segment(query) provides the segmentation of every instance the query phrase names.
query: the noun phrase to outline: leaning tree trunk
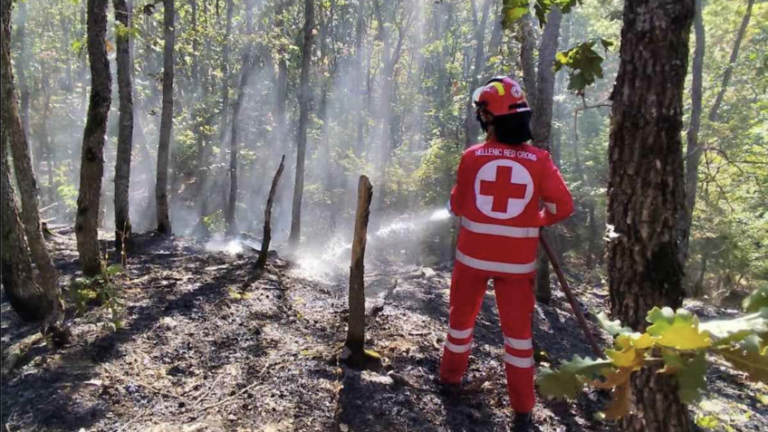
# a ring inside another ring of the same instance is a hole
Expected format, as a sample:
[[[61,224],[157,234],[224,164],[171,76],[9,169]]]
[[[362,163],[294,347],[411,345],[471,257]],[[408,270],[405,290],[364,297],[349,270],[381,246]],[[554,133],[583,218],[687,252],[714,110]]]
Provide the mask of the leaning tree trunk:
[[[675,221],[685,215],[681,130],[682,126],[682,97],[687,68],[689,35],[694,13],[694,0],[625,0],[619,70],[612,97],[613,102],[609,152],[608,221],[617,236],[608,245],[609,260],[608,265],[612,311],[616,318],[638,331],[643,331],[648,324],[645,320],[648,311],[657,306],[680,307],[684,296],[683,283],[683,264],[679,251],[682,233]],[[679,400],[676,379],[652,369],[635,372],[631,381],[635,412],[621,421],[622,429],[629,431],[689,431],[691,426],[686,406]]]
[[[309,70],[311,61],[314,21],[314,0],[305,0],[305,16],[304,39],[302,50],[302,60],[299,96],[300,113],[297,137],[297,154],[296,177],[294,189],[291,230],[289,238],[289,244],[291,249],[297,248],[299,244],[301,235],[301,211],[304,183],[304,175],[306,151],[308,121],[310,106]]]
[[[129,191],[131,160],[133,136],[133,112],[132,79],[131,72],[133,65],[130,48],[130,33],[126,30],[131,28],[132,10],[128,8],[126,0],[114,0],[114,7],[115,19],[121,26],[116,33],[117,57],[117,76],[119,95],[119,125],[117,151],[115,166],[115,194],[114,198],[115,218],[115,246],[119,254],[122,250],[124,241],[128,239],[131,233],[131,226],[129,214]]]
[[[2,233],[1,244],[1,270],[3,287],[14,310],[25,321],[39,321],[45,319],[52,311],[53,303],[48,301],[44,292],[35,282],[27,243],[18,213],[16,198],[11,179],[12,173],[8,159],[6,144],[7,138],[5,129],[3,129],[0,146],[2,154],[2,183],[0,187],[0,191],[2,202],[2,222],[0,226]],[[9,11],[11,0],[2,0],[3,6],[3,17],[5,21],[5,13],[6,3]]]
[[[26,237],[23,243],[28,243],[32,258],[40,274],[40,283],[48,305],[45,309],[46,314],[52,312],[52,322],[57,323],[61,317],[62,304],[57,272],[48,253],[42,233],[39,206],[39,193],[30,158],[27,139],[18,110],[18,104],[13,84],[13,74],[10,61],[10,25],[11,3],[3,2],[3,37],[1,50],[2,70],[1,89],[2,121],[4,137],[8,140],[12,153],[17,185],[21,196],[21,219]],[[16,201],[3,201],[3,203],[11,203]],[[9,157],[4,153],[3,157]]]
[[[530,96],[528,100],[535,99],[531,127],[534,138],[533,142],[536,147],[550,151],[555,80],[555,76],[553,66],[558,47],[560,30],[562,18],[562,13],[558,7],[554,7],[548,15],[540,45],[538,69],[536,84],[536,93]],[[545,252],[540,250],[538,256],[536,284],[536,299],[543,304],[548,304],[552,297],[550,278],[549,261]],[[560,243],[556,241],[554,229],[541,232],[549,244],[556,245]]]
[[[92,82],[88,112],[82,146],[79,196],[77,204],[76,231],[78,250],[83,271],[86,276],[96,276],[102,269],[97,229],[100,198],[104,166],[103,156],[107,122],[111,101],[111,77],[106,45],[107,16],[108,0],[87,0],[87,43]]]
[[[26,25],[28,14],[28,6],[26,1],[19,2],[18,26],[16,30],[16,38],[19,45],[19,57],[17,60],[17,73],[19,82],[20,104],[20,115],[23,129],[25,136],[30,137],[29,119],[30,91],[27,82],[26,74],[28,69],[28,58],[29,54],[27,50]]]
[[[158,152],[156,189],[155,193],[157,212],[157,231],[163,235],[172,235],[172,229],[169,214],[168,191],[168,169],[173,117],[174,54],[175,36],[174,20],[175,16],[174,5],[174,0],[164,0],[164,63],[162,101],[162,111]]]

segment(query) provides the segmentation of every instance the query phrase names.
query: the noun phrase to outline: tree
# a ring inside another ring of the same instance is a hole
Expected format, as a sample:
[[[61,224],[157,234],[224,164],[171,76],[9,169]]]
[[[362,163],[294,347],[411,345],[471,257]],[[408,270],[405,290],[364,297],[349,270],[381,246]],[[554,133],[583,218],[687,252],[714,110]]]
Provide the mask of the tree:
[[[667,306],[675,309],[681,306],[684,294],[682,283],[683,265],[679,252],[681,235],[675,220],[685,215],[681,132],[682,126],[682,97],[687,68],[689,35],[694,13],[694,0],[625,0],[619,70],[613,92],[612,123],[609,148],[608,223],[611,227],[608,266],[612,313],[627,325],[642,332],[647,327],[646,314],[655,306]],[[691,427],[686,407],[679,400],[676,380],[651,369],[636,373],[631,380],[636,414],[622,420],[622,429],[634,431],[687,431]]]
[[[100,197],[104,167],[103,155],[107,121],[111,102],[111,73],[107,55],[106,36],[108,0],[87,0],[87,45],[92,81],[89,105],[82,147],[79,196],[77,202],[77,210],[76,231],[78,250],[83,271],[86,276],[94,276],[100,273],[102,268],[97,229]]]
[[[699,180],[698,175],[702,154],[705,150],[699,144],[699,133],[701,126],[703,88],[703,64],[705,52],[705,30],[702,15],[703,7],[702,0],[696,0],[696,15],[694,23],[696,38],[696,44],[693,63],[693,79],[691,93],[692,104],[690,125],[687,134],[686,167],[686,213],[684,221],[686,234],[681,252],[686,260],[688,253],[690,233],[696,201]],[[715,100],[708,114],[708,119],[711,124],[718,121],[719,111],[728,88],[744,37],[751,18],[754,0],[748,0],[748,5],[734,43],[728,64],[723,75],[721,84]]]
[[[309,84],[309,77],[312,51],[314,22],[314,0],[305,0],[305,21],[302,51],[301,73],[299,95],[299,106],[300,110],[297,137],[297,154],[296,177],[293,200],[291,229],[289,239],[289,244],[292,249],[298,248],[301,236],[301,210],[304,187],[306,148],[311,92]]]
[[[173,123],[173,111],[174,99],[173,95],[174,73],[174,58],[175,30],[174,23],[175,15],[174,0],[164,0],[164,57],[161,125],[160,129],[160,137],[158,149],[157,172],[157,177],[155,195],[157,211],[157,231],[164,235],[172,235],[172,230],[169,213],[168,192],[168,169],[171,138]]]
[[[131,235],[131,226],[129,214],[129,192],[133,138],[133,100],[132,75],[133,63],[130,46],[130,42],[132,23],[132,10],[128,6],[125,0],[114,0],[114,10],[116,23],[117,69],[117,76],[119,96],[119,125],[117,151],[115,167],[115,194],[114,198],[115,216],[115,245],[118,252],[122,251],[123,241]]]
[[[485,33],[490,12],[492,1],[486,0],[483,7],[482,19],[476,23],[475,34],[476,48],[474,66],[470,80],[469,96],[466,107],[465,130],[465,149],[471,146],[478,140],[478,123],[475,119],[473,107],[472,94],[478,86],[480,76],[483,72],[486,61],[485,46]],[[476,4],[473,0],[472,5]]]
[[[40,284],[42,289],[52,306],[56,316],[54,321],[59,319],[58,314],[61,309],[61,296],[57,272],[50,258],[42,234],[39,207],[39,193],[30,158],[28,141],[18,111],[18,104],[13,84],[13,74],[10,62],[10,23],[3,22],[4,38],[2,48],[2,119],[5,135],[10,144],[12,152],[17,184],[21,197],[21,218],[32,258],[41,276]],[[9,20],[11,5],[7,4],[8,14]]]
[[[226,212],[227,236],[235,236],[237,232],[236,210],[238,189],[238,157],[239,133],[239,125],[240,115],[244,102],[249,80],[253,70],[254,62],[253,48],[252,43],[249,43],[243,56],[243,62],[237,96],[233,110],[230,140],[230,164],[229,168],[230,178],[230,188]],[[252,20],[254,0],[246,0],[247,26],[246,34],[252,35]]]

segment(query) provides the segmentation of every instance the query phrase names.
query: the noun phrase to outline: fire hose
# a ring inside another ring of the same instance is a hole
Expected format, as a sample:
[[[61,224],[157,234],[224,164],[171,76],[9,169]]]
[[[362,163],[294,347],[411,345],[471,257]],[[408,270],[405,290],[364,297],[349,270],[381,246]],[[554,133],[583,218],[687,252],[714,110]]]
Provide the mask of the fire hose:
[[[556,274],[562,289],[570,305],[578,323],[582,330],[595,355],[601,358],[605,358],[587,324],[587,322],[580,307],[577,302],[573,293],[552,250],[545,239],[544,235],[540,235],[540,240],[543,247]]]

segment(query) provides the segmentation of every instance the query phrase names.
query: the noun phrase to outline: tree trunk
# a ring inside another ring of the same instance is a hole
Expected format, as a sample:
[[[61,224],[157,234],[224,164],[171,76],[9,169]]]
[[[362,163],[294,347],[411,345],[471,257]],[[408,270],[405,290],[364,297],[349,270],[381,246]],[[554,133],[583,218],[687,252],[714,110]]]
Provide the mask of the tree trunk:
[[[492,4],[492,0],[486,0],[483,7],[483,12],[481,21],[475,30],[476,49],[473,73],[470,80],[469,97],[466,105],[465,130],[465,148],[468,148],[477,142],[479,133],[479,125],[475,118],[472,98],[474,90],[478,87],[480,76],[483,72],[486,57],[485,50],[485,32]]]
[[[357,18],[355,30],[355,61],[354,82],[356,86],[352,88],[361,89],[365,88],[365,82],[363,68],[364,63],[362,46],[365,33],[365,18],[364,14],[365,10],[365,2],[359,1],[357,8]],[[365,96],[359,89],[354,102],[356,109],[356,127],[357,135],[355,149],[355,155],[361,158],[364,148],[364,119]]]
[[[357,210],[351,257],[349,288],[349,307],[348,332],[345,347],[350,353],[346,356],[353,364],[364,364],[365,320],[364,257],[367,240],[367,230],[370,213],[370,205],[373,193],[372,185],[366,176],[361,176],[359,181]]]
[[[92,82],[88,113],[84,134],[81,158],[80,184],[76,225],[77,242],[83,273],[87,276],[94,276],[100,273],[102,269],[97,229],[100,197],[104,166],[104,146],[107,122],[111,101],[111,76],[106,47],[106,36],[108,0],[88,0],[87,35],[87,43]]]
[[[694,14],[694,0],[625,0],[619,70],[612,96],[613,104],[609,151],[608,224],[613,226],[616,237],[608,244],[609,260],[608,264],[612,311],[615,317],[636,331],[643,331],[649,324],[644,320],[653,306],[679,308],[685,295],[682,284],[683,264],[679,252],[682,233],[676,225],[676,219],[685,215],[681,132],[682,126],[682,98],[687,69],[689,33]],[[622,429],[629,431],[689,431],[691,425],[686,406],[679,400],[675,378],[650,369],[635,373],[631,379],[635,413],[621,420]]]
[[[164,63],[162,101],[162,110],[157,162],[157,177],[155,194],[157,213],[157,231],[163,235],[172,235],[172,229],[169,214],[168,189],[168,169],[173,121],[173,110],[174,100],[173,96],[174,74],[174,56],[175,34],[174,22],[175,14],[174,6],[175,0],[164,0]]]
[[[297,154],[296,177],[293,200],[291,230],[289,238],[289,247],[295,250],[299,244],[301,236],[301,211],[304,183],[304,175],[306,151],[308,120],[309,116],[311,91],[309,85],[309,71],[311,62],[314,22],[314,0],[305,0],[305,17],[304,38],[302,50],[301,76],[300,80],[299,101],[300,113],[297,136]]]
[[[251,51],[250,46],[244,57],[243,64],[237,98],[235,102],[232,120],[232,124],[230,142],[230,164],[229,168],[230,176],[230,188],[227,209],[225,217],[227,225],[227,236],[234,236],[237,234],[236,207],[237,203],[238,183],[238,154],[239,132],[238,123],[243,105],[248,84],[253,68],[254,60]]]
[[[288,89],[288,77],[286,57],[287,53],[286,47],[281,44],[278,48],[278,69],[276,91],[275,117],[277,133],[277,140],[285,143],[287,131],[286,109]],[[284,17],[286,0],[277,0],[275,15],[275,25],[281,33],[285,34],[285,22]]]
[[[28,60],[29,54],[27,50],[26,24],[28,13],[28,6],[26,1],[17,2],[19,6],[18,25],[16,32],[16,39],[19,45],[19,57],[17,60],[17,72],[19,84],[20,108],[20,114],[24,136],[30,137],[29,118],[30,92],[26,76],[28,65]]]
[[[549,13],[539,48],[539,56],[538,71],[536,83],[536,92],[531,98],[535,99],[532,115],[531,127],[534,138],[533,143],[536,147],[550,151],[554,89],[555,85],[554,62],[558,47],[562,13],[558,7],[554,7]],[[536,283],[536,299],[543,304],[549,304],[552,296],[550,278],[549,261],[544,251],[540,250],[538,256]],[[555,230],[546,230],[542,234],[547,242],[559,249]]]
[[[23,321],[41,321],[52,312],[52,303],[48,301],[44,292],[35,282],[27,243],[18,213],[16,198],[11,179],[12,172],[9,163],[6,145],[7,139],[5,127],[5,121],[3,118],[3,127],[0,148],[2,155],[2,184],[0,188],[2,203],[2,222],[0,226],[2,233],[1,251],[2,267],[2,284],[12,306]],[[6,8],[10,12],[10,0],[2,0],[4,27],[6,18]],[[6,45],[4,33],[3,45]]]
[[[18,103],[14,89],[10,53],[10,29],[11,2],[4,0],[2,4],[2,45],[0,49],[0,86],[3,135],[3,168],[5,172],[3,182],[8,178],[8,184],[3,184],[4,189],[12,184],[10,167],[7,160],[9,154],[5,151],[6,140],[10,143],[16,175],[16,181],[21,197],[21,219],[23,223],[24,235],[18,229],[14,195],[12,190],[4,193],[3,202],[5,206],[14,206],[9,211],[9,229],[19,233],[14,236],[20,240],[15,240],[12,231],[9,235],[11,251],[22,251],[26,255],[27,242],[34,263],[40,273],[40,282],[45,304],[35,304],[41,309],[40,316],[50,316],[52,324],[57,324],[61,318],[62,305],[57,273],[48,253],[42,234],[40,218],[37,183],[32,168],[27,140],[18,111]],[[21,278],[16,280],[24,286],[26,278],[22,275],[26,270],[21,262],[29,259],[18,256],[19,260],[15,268],[22,269],[22,273],[15,273],[13,269],[10,274],[18,274]],[[10,262],[16,261],[16,257],[10,257]],[[31,272],[28,277],[33,277]]]
[[[273,178],[265,210],[263,233],[261,248],[260,254],[255,266],[256,270],[262,270],[266,265],[271,238],[271,221],[272,209],[277,188],[281,176],[284,170],[285,160],[285,155],[283,155],[277,171]]]
[[[234,10],[234,0],[227,0],[227,11],[225,33],[223,44],[222,59],[222,71],[223,75],[222,84],[222,88],[221,119],[219,139],[223,146],[225,138],[228,122],[229,89],[230,75],[230,69],[229,60],[231,48],[231,42],[232,25]]]
[[[532,111],[536,112],[537,79],[535,62],[534,57],[534,53],[536,44],[532,21],[532,17],[529,13],[521,17],[519,36],[521,47],[521,64],[523,72],[523,81],[529,105]]]
[[[119,125],[117,151],[115,166],[115,194],[114,198],[115,220],[115,246],[119,255],[122,251],[124,240],[128,239],[131,233],[131,227],[129,215],[129,192],[132,148],[133,138],[133,96],[131,71],[133,67],[130,48],[130,33],[118,31],[116,35],[116,48],[117,76],[119,96]],[[132,10],[128,9],[126,0],[114,0],[114,6],[115,20],[121,24],[124,29],[130,29],[132,21]]]
[[[191,22],[193,34],[192,37],[192,52],[196,55],[192,60],[191,71],[191,75],[193,83],[193,90],[197,95],[201,87],[199,78],[200,74],[199,62],[200,60],[199,56],[200,50],[199,46],[200,38],[198,26],[198,13],[197,0],[189,0],[191,8]]]
[[[703,5],[701,0],[696,0],[696,15],[694,23],[696,38],[696,46],[694,54],[692,91],[692,107],[690,124],[687,136],[686,167],[686,216],[684,220],[686,233],[682,250],[683,260],[687,260],[690,233],[695,205],[698,186],[698,171],[703,150],[699,144],[698,139],[701,123],[702,104],[703,64],[705,52],[705,30],[702,17]],[[709,122],[717,122],[720,108],[727,90],[746,30],[750,21],[754,0],[749,0],[745,14],[731,52],[729,63],[723,75],[719,91],[708,115]]]

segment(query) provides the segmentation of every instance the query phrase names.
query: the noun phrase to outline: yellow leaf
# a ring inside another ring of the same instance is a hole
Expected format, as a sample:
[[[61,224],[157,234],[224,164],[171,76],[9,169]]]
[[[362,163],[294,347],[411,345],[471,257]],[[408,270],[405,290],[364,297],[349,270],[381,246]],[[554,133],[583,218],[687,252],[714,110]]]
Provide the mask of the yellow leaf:
[[[646,349],[650,348],[654,345],[654,341],[652,337],[647,333],[640,334],[636,333],[632,335],[632,343],[636,349]]]
[[[595,388],[604,389],[611,389],[618,386],[628,382],[630,376],[633,371],[633,368],[621,368],[616,371],[609,372],[605,377],[605,381],[594,380],[592,384]]]
[[[685,322],[675,321],[660,336],[657,342],[660,345],[681,350],[693,350],[705,348],[711,346],[712,342],[708,333],[699,331],[697,327]]]
[[[614,365],[620,368],[627,368],[631,366],[636,362],[637,354],[636,350],[632,347],[626,349],[621,351],[613,350],[606,350],[605,352],[612,361]]]

